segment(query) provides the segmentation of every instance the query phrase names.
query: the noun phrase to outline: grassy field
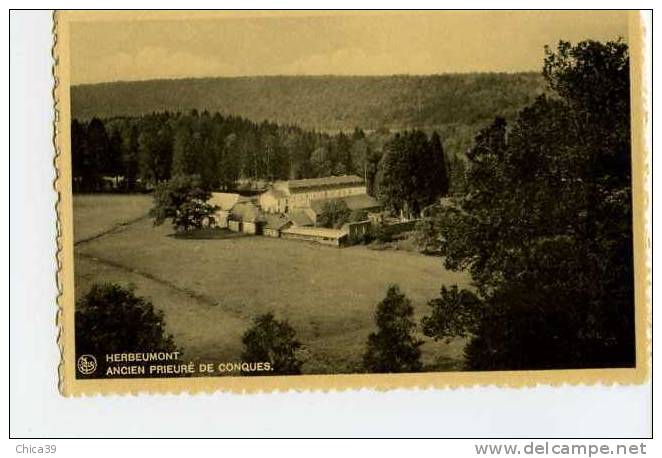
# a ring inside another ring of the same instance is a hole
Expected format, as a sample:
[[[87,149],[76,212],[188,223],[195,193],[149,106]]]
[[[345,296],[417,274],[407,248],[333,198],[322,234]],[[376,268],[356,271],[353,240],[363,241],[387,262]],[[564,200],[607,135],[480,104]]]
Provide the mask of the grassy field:
[[[437,295],[442,283],[467,285],[469,276],[444,270],[440,259],[409,252],[371,250],[361,246],[340,249],[301,242],[256,236],[245,236],[214,240],[176,239],[169,225],[154,227],[149,219],[136,219],[150,207],[144,196],[99,196],[98,206],[94,204],[96,196],[74,196],[74,209],[77,240],[88,239],[76,245],[76,297],[87,292],[94,282],[109,281],[135,285],[138,294],[149,297],[156,307],[164,311],[168,330],[183,349],[187,358],[198,360],[240,360],[241,336],[256,315],[270,311],[291,323],[305,348],[301,356],[305,360],[304,371],[308,373],[336,373],[357,371],[368,334],[374,329],[373,316],[376,304],[384,297],[388,283],[397,283],[414,304],[417,320],[427,312],[427,301]],[[458,369],[461,363],[464,341],[434,343],[426,339],[423,349],[425,365],[438,370]]]
[[[74,198],[74,238],[76,242],[100,235],[107,231],[115,229],[117,226],[128,223],[145,216],[151,207],[152,199],[150,195],[136,194],[131,195],[111,194],[76,194]]]

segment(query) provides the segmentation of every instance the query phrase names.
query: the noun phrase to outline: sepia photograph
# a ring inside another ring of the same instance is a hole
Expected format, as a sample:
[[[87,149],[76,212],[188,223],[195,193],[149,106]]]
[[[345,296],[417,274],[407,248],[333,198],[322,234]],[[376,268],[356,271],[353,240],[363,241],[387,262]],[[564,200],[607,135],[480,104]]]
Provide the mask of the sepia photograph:
[[[63,11],[55,13],[56,132],[60,227],[60,316],[63,393],[126,391],[134,388],[267,389],[273,379],[281,386],[384,386],[483,383],[531,383],[538,374],[546,381],[644,380],[649,362],[644,223],[644,151],[642,139],[641,46],[638,13],[626,11],[233,11],[219,12]]]

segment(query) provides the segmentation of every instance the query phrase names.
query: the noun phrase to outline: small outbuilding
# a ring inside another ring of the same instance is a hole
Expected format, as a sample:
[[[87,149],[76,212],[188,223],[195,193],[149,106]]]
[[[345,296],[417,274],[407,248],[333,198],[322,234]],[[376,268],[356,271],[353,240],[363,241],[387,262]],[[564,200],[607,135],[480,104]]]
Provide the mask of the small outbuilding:
[[[297,227],[293,226],[281,231],[281,238],[294,239],[313,242],[333,246],[339,247],[346,243],[347,236],[347,232],[342,230],[316,227]]]
[[[292,226],[292,221],[284,215],[276,214],[268,214],[264,215],[265,220],[266,220],[263,234],[266,236],[277,238],[281,237],[281,231],[288,228]]]
[[[251,202],[242,202],[235,205],[230,212],[228,225],[229,229],[233,231],[256,235],[262,235],[264,227],[266,222],[259,209]]]

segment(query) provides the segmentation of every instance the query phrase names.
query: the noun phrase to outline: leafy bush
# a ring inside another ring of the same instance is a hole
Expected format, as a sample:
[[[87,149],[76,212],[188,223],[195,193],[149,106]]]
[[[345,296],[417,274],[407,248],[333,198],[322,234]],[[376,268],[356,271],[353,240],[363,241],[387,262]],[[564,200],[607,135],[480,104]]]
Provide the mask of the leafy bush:
[[[372,231],[372,235],[377,242],[382,243],[388,243],[393,241],[393,236],[386,226],[382,225],[377,225]]]
[[[322,207],[322,211],[318,217],[318,222],[322,227],[331,228],[340,228],[344,224],[349,221],[351,212],[344,200],[338,199],[333,199],[324,203]]]
[[[87,354],[95,356],[99,365],[95,375],[103,375],[106,369],[105,354],[141,352],[170,352],[178,350],[171,335],[166,333],[163,312],[154,310],[153,304],[146,299],[135,295],[133,287],[126,288],[112,283],[94,284],[89,292],[76,302],[75,327],[76,356]]]
[[[366,221],[368,218],[368,211],[358,209],[360,210],[356,210],[352,211],[349,217],[349,221],[352,222],[359,222]]]
[[[429,213],[416,223],[414,239],[421,252],[432,255],[436,255],[442,252],[443,239],[441,233],[441,229],[440,225],[442,220],[446,215],[446,210],[437,206],[430,207]]]
[[[432,310],[431,315],[423,317],[421,324],[425,335],[436,340],[444,339],[448,340],[453,337],[465,337],[476,332],[480,317],[482,303],[476,295],[465,289],[460,290],[454,285],[449,289],[444,285],[441,290],[440,297],[432,300],[428,304]]]

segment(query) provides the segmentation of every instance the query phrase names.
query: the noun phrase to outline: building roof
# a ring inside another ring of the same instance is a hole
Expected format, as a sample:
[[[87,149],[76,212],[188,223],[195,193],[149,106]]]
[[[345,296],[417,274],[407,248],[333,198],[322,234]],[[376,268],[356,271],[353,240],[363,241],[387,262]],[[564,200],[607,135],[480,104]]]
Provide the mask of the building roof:
[[[264,218],[266,221],[266,226],[267,228],[279,230],[291,223],[290,219],[283,215],[273,214],[264,214]]]
[[[230,215],[233,219],[238,220],[244,222],[261,222],[265,220],[259,209],[251,202],[240,202],[235,205],[232,209]]]
[[[280,184],[285,186],[292,192],[302,192],[310,188],[333,187],[341,187],[357,185],[364,185],[365,183],[363,179],[355,175],[345,175],[341,176],[334,176],[286,181]]]
[[[315,227],[291,227],[281,231],[284,233],[289,234],[306,236],[313,237],[322,237],[327,238],[338,239],[348,234],[345,231],[336,229],[325,228]]]
[[[218,206],[221,210],[228,211],[232,209],[238,202],[245,202],[249,200],[249,197],[240,196],[239,194],[233,193],[212,192],[211,198],[208,201],[209,204]]]
[[[278,189],[271,188],[262,194],[263,195],[267,195],[267,194],[272,196],[276,199],[281,199],[287,197],[287,193],[285,191]]]
[[[351,210],[361,210],[372,209],[382,207],[382,204],[377,200],[371,196],[367,194],[361,194],[359,195],[355,195],[344,197],[343,199],[347,205]]]
[[[293,210],[288,213],[288,215],[291,221],[297,226],[310,226],[314,225],[314,221],[310,217],[304,210]]]
[[[356,195],[343,197],[322,199],[315,199],[310,201],[309,206],[318,214],[322,212],[325,203],[335,200],[340,200],[344,201],[349,209],[353,211],[358,210],[362,210],[373,209],[382,207],[381,203],[372,197],[366,194]]]

